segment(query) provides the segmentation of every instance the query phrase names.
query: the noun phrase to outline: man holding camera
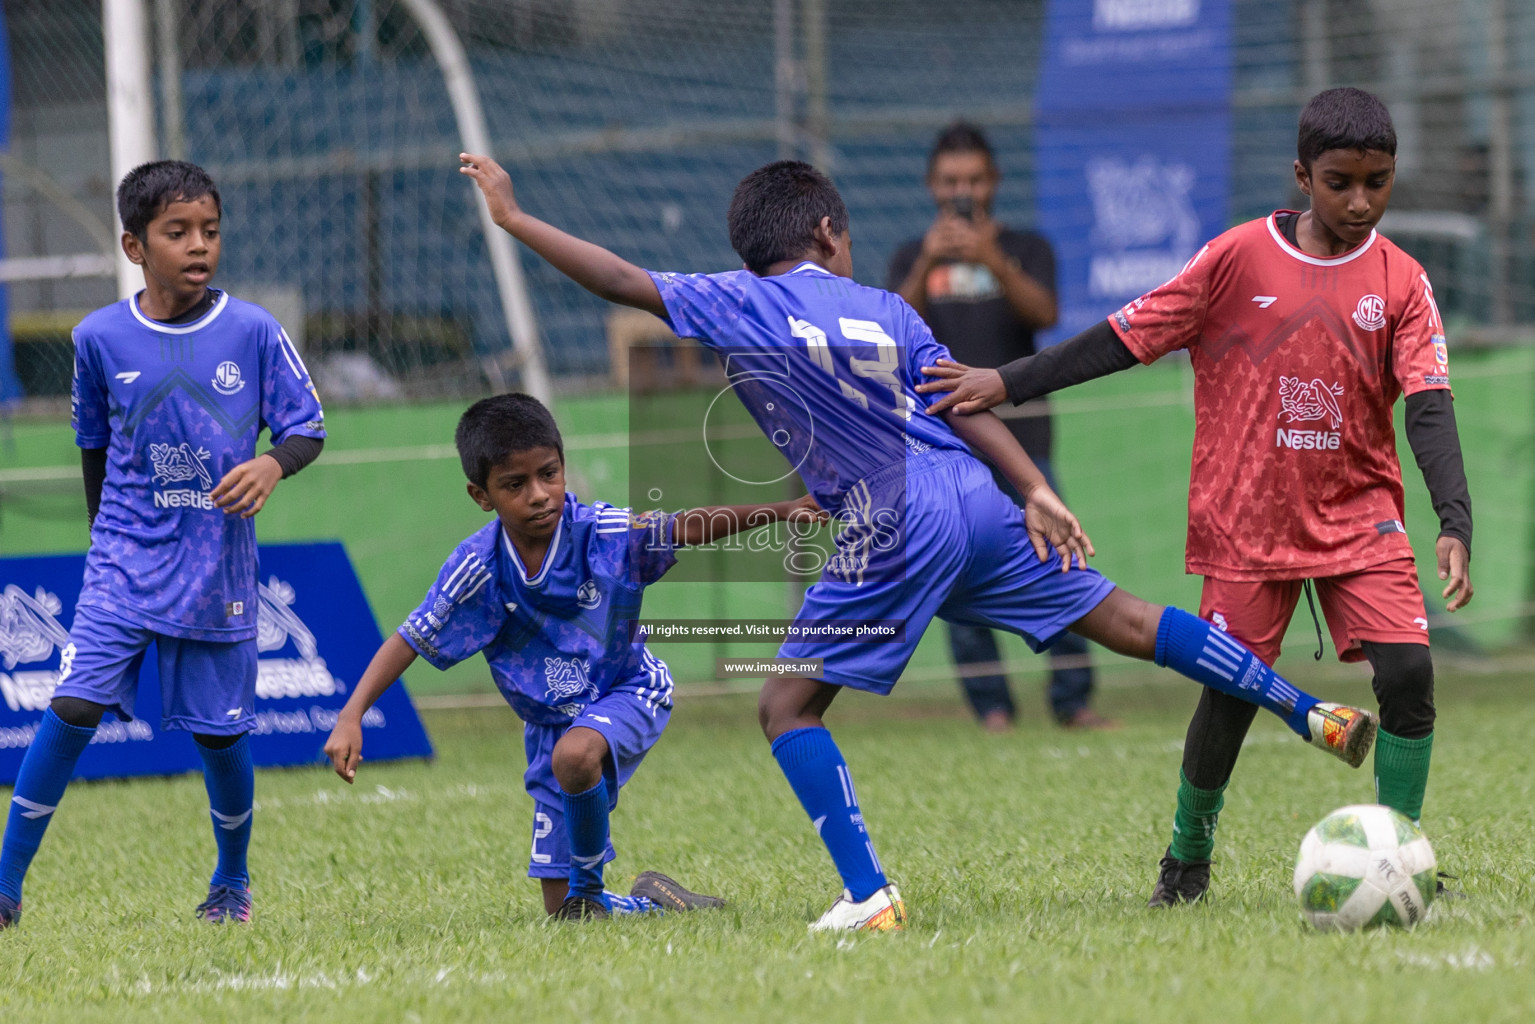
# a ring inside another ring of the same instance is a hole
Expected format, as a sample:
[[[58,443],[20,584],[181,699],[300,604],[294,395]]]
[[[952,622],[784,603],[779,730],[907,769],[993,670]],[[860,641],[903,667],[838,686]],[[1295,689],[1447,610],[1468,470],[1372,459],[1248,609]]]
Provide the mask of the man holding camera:
[[[1056,323],[1055,259],[1049,243],[1039,234],[1010,230],[992,219],[989,211],[1001,176],[985,135],[974,125],[958,121],[940,133],[929,156],[927,184],[939,211],[927,234],[900,247],[892,258],[886,286],[902,295],[928,323],[938,341],[948,347],[958,361],[973,366],[997,366],[1035,352],[1035,331]],[[1006,677],[996,670],[1000,657],[994,635],[988,628],[949,624],[951,647],[966,696],[986,729],[1000,732],[1011,728],[1016,712]],[[1106,729],[1118,725],[1093,711],[1088,703],[1093,683],[1085,641],[1070,632],[1051,649],[1052,671],[1048,694],[1055,720],[1067,728]],[[1024,407],[1025,417],[1007,421],[1020,443],[1059,493],[1050,469],[1051,425],[1048,407],[1041,401],[1036,408]],[[1023,504],[1009,484],[994,472],[1001,488]]]

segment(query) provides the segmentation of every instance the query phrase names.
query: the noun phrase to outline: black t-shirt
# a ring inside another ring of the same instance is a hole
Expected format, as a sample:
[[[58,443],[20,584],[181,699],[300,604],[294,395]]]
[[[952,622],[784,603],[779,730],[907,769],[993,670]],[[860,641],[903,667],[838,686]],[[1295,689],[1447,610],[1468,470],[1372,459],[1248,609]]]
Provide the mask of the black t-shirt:
[[[1016,317],[993,273],[980,264],[947,263],[938,265],[928,274],[926,320],[938,342],[948,347],[958,361],[977,367],[997,367],[1035,352],[1035,331]],[[1026,275],[1055,293],[1055,256],[1048,242],[1039,234],[1001,229],[998,244]],[[1051,450],[1051,421],[1048,414],[1004,421],[1029,455],[1049,459]],[[921,237],[902,245],[892,258],[887,276],[887,289],[897,290],[910,272],[921,252]]]

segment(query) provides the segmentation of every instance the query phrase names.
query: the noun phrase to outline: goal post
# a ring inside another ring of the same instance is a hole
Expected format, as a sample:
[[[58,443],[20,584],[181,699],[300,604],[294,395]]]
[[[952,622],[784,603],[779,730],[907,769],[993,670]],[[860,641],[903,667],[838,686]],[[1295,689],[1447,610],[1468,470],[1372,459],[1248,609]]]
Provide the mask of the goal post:
[[[525,390],[547,406],[552,405],[552,391],[536,321],[517,253],[510,237],[493,222],[487,204],[476,198],[480,222],[494,270],[496,285],[508,330],[516,350],[516,362]],[[421,29],[442,72],[465,151],[494,154],[473,72],[459,37],[436,0],[403,0]],[[505,388],[500,360],[490,359],[486,373],[496,388]]]
[[[102,0],[103,36],[105,55],[110,153],[110,177],[114,187],[133,168],[154,159],[157,151],[153,90],[151,84],[148,21],[143,0]],[[128,298],[142,286],[142,273],[130,262],[120,246],[113,245],[119,298]]]

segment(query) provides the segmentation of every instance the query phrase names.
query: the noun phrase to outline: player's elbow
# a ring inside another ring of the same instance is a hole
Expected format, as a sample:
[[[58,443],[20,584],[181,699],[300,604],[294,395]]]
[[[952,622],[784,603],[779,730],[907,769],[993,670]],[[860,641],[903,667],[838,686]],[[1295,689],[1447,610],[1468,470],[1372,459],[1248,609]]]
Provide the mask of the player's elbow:
[[[661,308],[659,293],[649,275],[642,269],[619,259],[616,266],[608,267],[589,284],[590,290],[605,300],[613,303],[656,312]]]

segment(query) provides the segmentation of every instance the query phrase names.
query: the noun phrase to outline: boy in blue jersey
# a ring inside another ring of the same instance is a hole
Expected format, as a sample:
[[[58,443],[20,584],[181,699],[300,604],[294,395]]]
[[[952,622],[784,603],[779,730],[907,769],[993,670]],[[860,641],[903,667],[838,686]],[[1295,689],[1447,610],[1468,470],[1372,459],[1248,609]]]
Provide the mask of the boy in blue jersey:
[[[74,331],[73,423],[82,457],[91,534],[84,579],[56,691],[19,771],[0,854],[0,928],[20,916],[23,878],[81,754],[107,711],[129,720],[147,646],[157,645],[165,728],[191,731],[202,760],[219,859],[198,915],[209,922],[247,921],[252,908],[246,858],[252,823],[254,776],[249,746],[257,672],[257,557],[253,521],[278,483],[317,457],[325,435],[321,405],[298,353],[277,321],[264,310],[209,286],[221,254],[219,191],[203,169],[178,160],[142,164],[127,175],[116,192],[125,252],[144,272],[145,290],[87,316]],[[274,449],[255,454],[261,429],[269,429]]]
[[[723,900],[690,892],[658,871],[641,873],[628,897],[604,890],[603,865],[614,858],[608,819],[624,786],[670,720],[672,682],[668,669],[634,632],[644,590],[675,564],[674,550],[779,521],[825,519],[811,499],[641,515],[600,502],[587,506],[565,490],[563,444],[553,416],[534,397],[512,393],[482,400],[464,412],[454,436],[472,500],[495,517],[453,551],[419,608],[381,646],[342,711],[325,748],[339,776],[351,784],[361,757],[363,714],[419,655],[441,670],[483,651],[497,687],[525,724],[526,788],[535,803],[529,876],[540,879],[546,912],[557,918],[579,920],[621,914],[720,906]]]
[[[818,678],[774,677],[765,684],[759,702],[759,720],[781,767],[840,873],[845,891],[811,928],[816,931],[883,930],[903,927],[905,906],[877,859],[847,766],[821,719],[842,687],[889,693],[932,617],[1013,631],[1039,651],[1070,631],[1271,710],[1296,733],[1358,767],[1374,739],[1375,717],[1360,709],[1320,702],[1289,684],[1246,649],[1192,614],[1136,599],[1084,565],[1093,548],[1080,526],[996,416],[924,416],[927,398],[914,390],[920,369],[946,351],[899,296],[852,283],[848,211],[830,181],[807,164],[785,160],[759,168],[738,185],[728,215],[730,238],[746,269],[714,275],[653,274],[521,211],[507,173],[488,157],[461,153],[461,170],[480,186],[495,222],[595,295],[663,316],[680,336],[696,338],[717,352],[750,414],[790,458],[816,500],[842,524],[835,555],[807,596],[795,624],[807,635],[824,619],[905,620],[904,642],[863,645],[826,640],[795,640],[780,648],[784,658],[823,660]],[[1026,499],[1023,511],[1005,497],[967,445],[982,452]]]

